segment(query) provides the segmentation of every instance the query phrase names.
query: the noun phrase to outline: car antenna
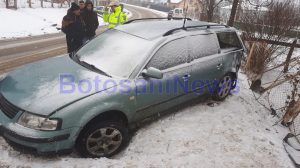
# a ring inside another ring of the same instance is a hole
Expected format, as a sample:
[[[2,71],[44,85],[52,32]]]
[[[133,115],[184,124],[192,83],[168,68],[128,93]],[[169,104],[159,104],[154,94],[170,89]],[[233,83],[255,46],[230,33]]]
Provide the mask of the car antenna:
[[[185,16],[184,15],[183,29],[186,29],[185,25],[187,18],[188,5],[188,3],[184,14]],[[185,9],[186,0],[184,0],[184,7]]]

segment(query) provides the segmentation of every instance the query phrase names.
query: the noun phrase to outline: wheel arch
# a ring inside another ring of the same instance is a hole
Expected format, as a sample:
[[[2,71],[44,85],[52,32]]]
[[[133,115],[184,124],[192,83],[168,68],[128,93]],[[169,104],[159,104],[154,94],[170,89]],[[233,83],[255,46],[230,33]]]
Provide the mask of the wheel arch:
[[[228,74],[232,76],[234,80],[235,79],[236,81],[237,77],[237,72],[233,71],[228,71],[230,72],[225,73],[225,75]]]
[[[85,130],[91,125],[97,122],[106,121],[117,121],[121,122],[127,127],[129,126],[129,122],[128,118],[124,112],[117,110],[108,110],[110,111],[103,112],[97,115],[85,123],[83,127],[78,131],[78,134],[76,138],[76,143],[77,141],[77,140],[81,135],[84,131]]]

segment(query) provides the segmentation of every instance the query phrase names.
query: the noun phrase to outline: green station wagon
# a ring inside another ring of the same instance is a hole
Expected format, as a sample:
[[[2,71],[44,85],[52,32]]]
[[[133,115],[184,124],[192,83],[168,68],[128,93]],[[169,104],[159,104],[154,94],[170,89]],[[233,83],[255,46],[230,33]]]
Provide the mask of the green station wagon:
[[[32,150],[38,153],[54,153],[72,151],[74,147],[85,157],[109,157],[119,152],[128,143],[130,130],[143,120],[193,99],[206,95],[210,95],[217,100],[224,100],[237,85],[237,75],[245,49],[243,44],[235,29],[222,25],[204,22],[187,20],[184,27],[182,20],[150,19],[134,20],[113,29],[107,30],[86,44],[74,54],[59,56],[28,64],[2,76],[0,80],[0,133],[10,145]]]

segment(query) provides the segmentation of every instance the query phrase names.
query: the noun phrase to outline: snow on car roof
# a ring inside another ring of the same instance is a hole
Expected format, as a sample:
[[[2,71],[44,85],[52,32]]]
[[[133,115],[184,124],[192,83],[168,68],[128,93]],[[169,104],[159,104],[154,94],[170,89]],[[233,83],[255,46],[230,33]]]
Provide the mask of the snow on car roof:
[[[183,20],[170,20],[172,21],[164,20],[154,20],[150,21],[148,20],[146,21],[138,21],[123,25],[116,27],[115,29],[134,35],[142,38],[150,40],[161,36],[168,31],[173,29],[182,27],[183,25]],[[206,25],[211,24],[215,24],[213,23],[198,21],[193,21],[187,20],[186,22],[186,26]]]

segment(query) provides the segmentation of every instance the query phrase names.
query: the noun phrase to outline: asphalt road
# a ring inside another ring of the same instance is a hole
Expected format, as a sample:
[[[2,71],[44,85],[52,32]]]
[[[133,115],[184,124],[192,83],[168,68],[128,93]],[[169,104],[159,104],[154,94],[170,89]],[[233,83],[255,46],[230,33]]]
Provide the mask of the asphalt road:
[[[36,36],[31,37],[21,38],[10,40],[0,40],[0,74],[8,71],[16,67],[39,60],[63,54],[67,52],[66,48],[66,44],[65,35],[62,33],[55,33],[57,34],[52,34]],[[160,17],[159,15],[147,10],[135,7],[129,6],[125,6],[130,12],[131,10],[132,15],[131,19],[155,17]],[[105,29],[105,27],[99,27],[96,33],[99,33]]]

